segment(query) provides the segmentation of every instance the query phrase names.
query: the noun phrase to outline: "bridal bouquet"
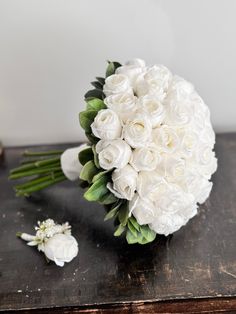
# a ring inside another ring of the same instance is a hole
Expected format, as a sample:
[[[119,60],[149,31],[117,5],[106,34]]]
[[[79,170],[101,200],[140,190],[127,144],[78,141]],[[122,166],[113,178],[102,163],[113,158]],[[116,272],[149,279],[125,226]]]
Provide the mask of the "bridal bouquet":
[[[125,232],[128,243],[136,243],[143,244],[153,241],[158,233],[167,235],[176,231],[197,214],[198,204],[202,204],[208,197],[212,188],[211,175],[216,171],[217,163],[213,149],[215,141],[215,135],[211,125],[209,109],[198,94],[191,83],[178,76],[174,75],[163,65],[146,66],[145,61],[138,59],[134,59],[123,65],[117,62],[109,62],[106,72],[106,78],[98,77],[92,84],[95,88],[85,93],[86,110],[81,112],[79,116],[81,125],[90,143],[70,149],[63,152],[25,153],[26,157],[31,157],[25,161],[25,165],[12,170],[10,178],[17,179],[28,176],[37,176],[31,180],[16,186],[17,195],[29,195],[33,192],[39,190],[66,179],[75,180],[79,178],[86,183],[85,199],[105,205],[107,213],[104,220],[113,218],[116,226],[114,235],[119,236]]]

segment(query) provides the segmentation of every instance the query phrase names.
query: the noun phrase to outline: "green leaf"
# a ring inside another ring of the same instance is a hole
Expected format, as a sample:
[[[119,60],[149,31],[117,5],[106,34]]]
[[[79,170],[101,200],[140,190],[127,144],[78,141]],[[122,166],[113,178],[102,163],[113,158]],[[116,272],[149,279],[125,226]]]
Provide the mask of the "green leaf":
[[[99,141],[99,139],[89,132],[85,132],[86,137],[87,137],[90,142],[90,143],[95,144]]]
[[[117,198],[110,192],[109,192],[101,198],[99,202],[100,204],[107,205],[115,203],[117,200]]]
[[[110,170],[104,170],[106,171],[101,171],[99,172],[94,176],[92,181],[93,183],[99,179],[103,176],[107,174]]]
[[[79,113],[79,118],[81,127],[85,130],[85,132],[91,133],[91,127],[90,127],[95,118],[97,114],[97,111],[95,110],[87,110]]]
[[[98,171],[98,170],[95,165],[93,161],[91,161],[91,160],[87,162],[83,167],[80,173],[80,179],[81,179],[88,182],[89,183],[91,183],[94,176]]]
[[[108,220],[116,216],[117,213],[120,206],[121,206],[122,202],[122,201],[119,200],[116,204],[113,205],[111,209],[106,215],[104,218],[104,221]]]
[[[120,224],[116,230],[114,234],[115,237],[116,235],[116,237],[121,235],[125,230],[126,228]]]
[[[106,71],[106,77],[107,77],[114,74],[117,68],[121,66],[122,65],[118,62],[113,61],[115,62],[109,62],[108,60],[108,65]]]
[[[94,146],[93,144],[92,149],[94,156],[94,162],[97,168],[101,168],[99,163],[98,154],[97,155],[95,144]]]
[[[86,100],[87,104],[87,109],[91,110],[95,110],[98,111],[102,109],[105,109],[106,107],[106,106],[103,101],[104,100],[102,100],[98,98],[88,98],[90,99]]]
[[[137,237],[138,233],[136,229],[128,219],[128,227],[132,234],[136,237]]]
[[[99,81],[94,81],[90,83],[92,84],[91,85],[95,87],[95,89],[101,89],[102,91],[103,87],[103,83],[102,85]]]
[[[78,158],[79,156],[79,160],[82,165],[85,165],[88,161],[93,160],[94,157],[93,152],[91,147],[87,147],[89,148],[86,148],[80,152]]]
[[[156,237],[156,233],[152,230],[150,229],[148,225],[142,225],[144,226],[140,226],[140,230],[142,235],[148,242],[152,242]]]
[[[129,219],[129,220],[137,231],[140,231],[140,226],[136,220],[132,215]]]
[[[101,77],[96,77],[97,81],[99,81],[103,86],[105,83],[105,78]]]
[[[128,244],[134,244],[138,242],[137,236],[136,238],[130,230],[127,230],[126,237],[126,241],[127,239]]]
[[[104,195],[106,195],[109,191],[106,186],[108,179],[106,176],[102,176],[102,177],[92,184],[89,188],[84,194],[85,199],[89,201],[100,201]]]
[[[94,90],[90,90],[84,95],[85,99],[89,98],[93,97],[91,98],[95,98],[104,99],[105,97],[105,95],[101,89],[92,89]]]
[[[123,226],[126,226],[128,220],[129,214],[128,202],[124,203],[126,204],[123,204],[119,211],[118,218],[120,222]]]

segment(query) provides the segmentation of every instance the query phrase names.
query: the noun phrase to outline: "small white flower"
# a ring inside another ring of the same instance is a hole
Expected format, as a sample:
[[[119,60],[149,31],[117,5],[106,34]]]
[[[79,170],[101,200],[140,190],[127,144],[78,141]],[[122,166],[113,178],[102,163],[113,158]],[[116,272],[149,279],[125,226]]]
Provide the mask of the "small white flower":
[[[180,141],[177,133],[175,129],[166,125],[161,126],[161,127],[154,129],[152,134],[153,136],[153,141],[156,145],[157,146],[159,151],[166,153],[172,153],[178,149],[180,145]]]
[[[107,96],[115,94],[124,93],[128,92],[128,91],[132,92],[132,90],[130,86],[129,78],[125,75],[121,74],[114,74],[106,78],[105,83],[103,87],[103,91],[105,94]]]
[[[63,267],[65,262],[70,262],[73,258],[77,256],[78,252],[78,244],[76,240],[73,236],[65,234],[55,234],[53,237],[49,238],[49,240],[45,243],[44,248],[44,252],[46,256],[49,260],[54,261],[57,265]]]
[[[160,125],[163,121],[165,116],[165,112],[164,108],[162,104],[156,97],[148,95],[147,95],[139,98],[139,105],[143,112],[145,112],[152,125],[153,129],[154,128]]]
[[[143,60],[139,58],[135,58],[133,59],[132,59],[126,62],[126,65],[130,65],[142,68],[145,68],[146,65],[144,60]]]
[[[103,109],[98,112],[98,113],[95,118],[93,123],[91,124],[91,128],[94,135],[99,138],[101,139],[108,140],[116,139],[121,137],[121,133],[122,129],[120,120],[117,114],[113,110],[109,109]]]
[[[61,225],[55,223],[53,219],[48,219],[42,222],[38,222],[38,226],[34,228],[37,230],[35,236],[24,233],[17,233],[17,236],[26,241],[29,246],[37,246],[38,250],[43,252],[48,259],[55,262],[59,266],[64,266],[64,262],[70,262],[73,258],[77,256],[78,252],[78,244],[75,238],[71,234],[71,226],[67,222]]]
[[[107,141],[103,140],[99,141],[96,145],[96,151],[98,154],[99,163],[102,168],[108,170],[110,170],[114,168],[122,168],[127,165],[130,159],[132,152],[130,147],[125,141],[120,139],[115,139],[117,140]]]
[[[119,198],[130,200],[133,198],[135,190],[136,190],[137,182],[137,172],[129,165],[127,165],[123,168],[114,170],[112,174],[112,180],[113,184],[109,183],[108,183],[107,187],[113,194]]]
[[[123,135],[126,142],[133,148],[142,147],[147,146],[149,142],[150,143],[151,139],[152,127],[151,123],[147,116],[144,114],[138,113],[126,121],[126,122],[123,128]]]
[[[137,97],[132,94],[129,92],[125,93],[118,94],[112,95],[111,95],[105,98],[104,102],[110,110],[111,109],[116,112],[123,122],[126,122],[127,119],[136,112],[138,108],[137,103]]]
[[[133,150],[132,155],[130,162],[130,163],[136,171],[151,171],[156,169],[158,164],[160,163],[161,159],[160,153],[158,152],[156,147],[149,146],[147,147],[137,148]]]
[[[152,223],[155,217],[154,216],[155,210],[153,202],[149,201],[151,200],[147,198],[142,198],[136,193],[132,200],[129,203],[129,209],[130,215],[133,214],[137,221],[140,225]]]
[[[136,80],[135,87],[135,91],[138,96],[151,95],[155,96],[158,100],[162,101],[165,97],[167,93],[168,88],[172,78],[172,74],[171,73],[165,66],[161,65],[156,65],[152,67],[147,69],[147,71],[139,75]]]

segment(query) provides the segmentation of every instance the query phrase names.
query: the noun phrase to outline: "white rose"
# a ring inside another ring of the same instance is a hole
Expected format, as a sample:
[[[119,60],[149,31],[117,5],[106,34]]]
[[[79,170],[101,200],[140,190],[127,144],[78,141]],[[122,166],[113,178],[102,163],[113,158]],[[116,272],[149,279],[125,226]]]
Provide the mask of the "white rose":
[[[151,122],[153,128],[157,127],[158,126],[163,122],[165,114],[164,108],[162,104],[156,97],[148,95],[144,96],[139,98],[139,103],[141,108],[147,115]]]
[[[133,58],[135,59],[132,59],[126,62],[126,65],[130,65],[143,68],[146,66],[145,63],[145,61],[141,59],[137,58]]]
[[[180,144],[180,141],[176,131],[175,130],[175,129],[166,125],[164,125],[160,127],[153,130],[152,137],[153,141],[157,146],[159,151],[167,153],[172,153],[178,149]]]
[[[113,110],[109,109],[103,109],[98,112],[98,113],[95,118],[93,123],[91,124],[91,128],[94,135],[99,138],[101,139],[110,140],[118,138],[122,137],[121,136],[121,134],[122,128],[120,120],[117,114]]]
[[[157,172],[161,176],[165,177],[168,181],[179,183],[184,177],[186,174],[186,162],[184,158],[177,158],[175,155],[163,154],[161,163],[158,165]]]
[[[60,158],[61,167],[64,174],[69,180],[74,181],[78,179],[79,178],[82,167],[83,167],[79,161],[78,156],[81,151],[89,147],[91,147],[90,146],[86,144],[83,144],[78,147],[68,149],[64,151]]]
[[[130,165],[126,165],[125,167],[121,169],[117,169],[112,172],[112,180],[113,184],[109,183],[108,183],[107,187],[113,194],[119,198],[130,200],[133,198],[136,189],[137,183],[137,172]]]
[[[186,193],[183,189],[176,185],[171,183],[168,183],[165,190],[159,195],[155,202],[155,206],[160,210],[165,213],[176,213],[176,212],[184,210],[189,207],[194,203],[194,196],[190,193]]]
[[[99,141],[96,145],[96,151],[98,154],[99,163],[102,168],[108,170],[115,168],[122,168],[127,165],[130,159],[132,152],[130,147],[125,141],[120,139],[116,139],[116,140],[107,141],[103,140]]]
[[[160,163],[161,157],[159,153],[155,147],[154,147],[148,146],[150,147],[146,147],[138,148],[134,149],[131,156],[130,163],[136,171],[142,171],[140,170],[146,171],[150,171],[155,170],[158,164]]]
[[[127,92],[131,92],[132,94],[132,88],[131,90],[129,79],[126,75],[120,74],[114,74],[106,78],[105,83],[103,87],[103,91],[105,94],[107,96],[115,94],[123,93]]]
[[[195,166],[201,175],[205,176],[208,179],[210,179],[211,175],[216,171],[217,167],[217,160],[215,157],[215,152],[213,151],[212,150],[211,146],[207,145],[200,145],[196,151],[196,156],[195,156],[197,164]]]
[[[189,101],[184,100],[180,101],[176,101],[175,99],[168,99],[168,102],[165,103],[166,114],[165,119],[165,123],[169,125],[170,126],[181,126],[189,124],[194,117],[194,105]]]
[[[143,69],[140,67],[135,66],[137,65],[125,65],[116,69],[116,74],[122,74],[127,76],[129,80],[131,86],[134,87],[135,85],[136,80],[139,74],[143,72]]]
[[[135,194],[135,195],[131,201],[129,203],[129,209],[130,215],[133,214],[139,224],[142,225],[151,223],[154,219],[154,215],[155,209],[153,203],[147,198],[140,198],[138,194]]]
[[[205,178],[201,176],[196,176],[195,174],[195,177],[190,181],[189,179],[189,183],[187,187],[187,190],[194,195],[195,199],[195,202],[202,204],[206,201],[210,194],[213,184]]]
[[[146,146],[151,140],[152,125],[148,118],[144,113],[142,114],[139,113],[127,120],[126,123],[123,128],[123,136],[127,143],[133,148],[142,147]]]
[[[161,101],[165,98],[168,88],[172,78],[172,74],[171,73],[165,66],[161,65],[156,65],[146,70],[148,71],[144,72],[146,73],[142,73],[137,77],[135,85],[135,91],[136,93],[139,97],[145,95],[150,94],[148,95],[153,95],[159,99]]]
[[[104,100],[104,102],[108,108],[109,108],[116,112],[123,122],[124,122],[133,114],[137,111],[137,97],[132,94],[129,92],[125,93],[107,96]]]
[[[194,87],[191,83],[180,77],[176,75],[174,77],[173,75],[172,81],[170,85],[168,90],[167,99],[172,98],[173,98],[176,100],[184,100],[188,98],[194,91]]]
[[[159,176],[157,172],[155,171],[151,172],[147,171],[140,171],[138,175],[137,186],[137,190],[140,197],[144,199],[147,198],[151,201],[154,202],[159,198],[162,193],[164,193],[167,188],[167,184],[163,177]]]
[[[179,148],[178,153],[182,158],[182,156],[188,158],[192,156],[197,147],[199,140],[199,135],[194,131],[189,128],[184,128],[178,133],[180,140],[180,150]]]
[[[167,213],[160,213],[151,224],[149,224],[150,229],[154,230],[155,232],[159,234],[163,234],[166,236],[175,232],[180,229],[183,225],[185,225],[187,221],[186,221],[185,217],[183,217],[178,214],[171,214],[171,215]]]
[[[76,240],[73,236],[64,234],[55,234],[54,236],[48,239],[44,245],[44,252],[46,256],[48,259],[53,261],[59,266],[64,266],[65,261],[66,262],[70,262],[73,258],[77,256],[78,252],[78,244]]]

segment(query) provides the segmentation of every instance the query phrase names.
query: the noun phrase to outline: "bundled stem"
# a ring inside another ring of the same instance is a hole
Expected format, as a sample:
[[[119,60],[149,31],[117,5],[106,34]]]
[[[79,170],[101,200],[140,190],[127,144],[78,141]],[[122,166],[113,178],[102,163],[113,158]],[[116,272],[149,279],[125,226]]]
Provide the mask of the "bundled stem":
[[[9,179],[13,180],[20,179],[27,179],[23,182],[15,186],[16,196],[28,196],[32,193],[43,189],[55,184],[63,181],[67,179],[62,171],[60,161],[60,157],[63,151],[57,151],[37,152],[25,151],[23,154],[24,157],[34,157],[30,160],[25,160],[21,161],[21,166],[18,167],[11,170],[10,173]]]

